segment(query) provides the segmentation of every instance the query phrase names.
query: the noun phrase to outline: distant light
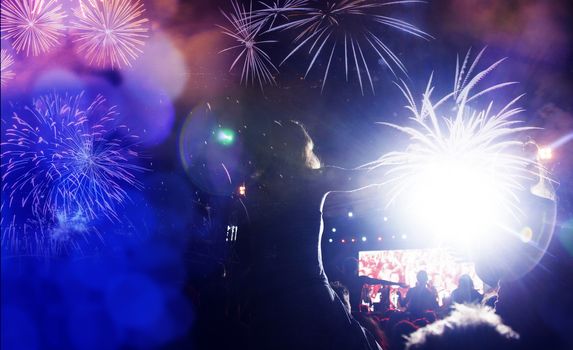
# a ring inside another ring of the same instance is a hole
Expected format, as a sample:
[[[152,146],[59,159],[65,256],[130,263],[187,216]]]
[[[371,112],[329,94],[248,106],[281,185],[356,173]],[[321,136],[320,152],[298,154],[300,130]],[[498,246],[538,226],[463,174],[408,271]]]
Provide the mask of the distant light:
[[[337,231],[335,227],[334,227],[330,230],[334,233]]]
[[[353,238],[351,240],[352,243],[356,242],[356,240],[357,239]]]
[[[401,238],[403,239],[407,239],[407,235],[406,234],[402,234]]]
[[[368,241],[367,240],[367,237],[364,236],[360,239],[364,242]]]
[[[389,221],[388,220],[388,219],[385,215],[383,218],[384,223],[385,222]]]
[[[533,230],[529,227],[525,227],[521,230],[520,235],[520,239],[523,241],[521,242],[527,243],[531,241],[533,237]]]
[[[394,235],[392,235],[392,239],[395,239],[397,237]]]
[[[540,147],[538,151],[538,156],[540,160],[548,160],[552,159],[553,155],[552,154],[552,148],[548,147]]]
[[[341,239],[341,243],[346,243],[346,240],[345,239]]]
[[[333,241],[333,239],[331,238],[327,241],[330,243],[334,242]]]
[[[221,144],[225,146],[228,146],[234,143],[235,138],[235,134],[233,130],[229,129],[222,128],[217,131],[217,141]]]
[[[352,211],[349,211],[347,215],[348,215],[349,218],[352,218],[354,215]]]
[[[246,187],[243,183],[243,185],[239,186],[238,192],[240,196],[245,196],[246,194]]]
[[[382,237],[378,237],[378,241],[382,241]]]

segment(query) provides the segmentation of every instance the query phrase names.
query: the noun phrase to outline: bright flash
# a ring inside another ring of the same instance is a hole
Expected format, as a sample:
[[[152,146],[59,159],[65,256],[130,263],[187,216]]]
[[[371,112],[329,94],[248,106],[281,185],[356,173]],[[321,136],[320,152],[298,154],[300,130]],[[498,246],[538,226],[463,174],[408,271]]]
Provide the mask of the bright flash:
[[[552,152],[552,148],[548,147],[541,147],[538,152],[538,158],[541,160],[548,160],[552,159],[553,155]]]
[[[482,50],[472,64],[468,64],[469,52],[461,64],[457,65],[454,90],[437,102],[432,101],[431,96],[433,89],[431,77],[419,107],[405,83],[400,87],[408,102],[407,108],[412,114],[413,127],[384,123],[397,129],[410,138],[410,143],[406,150],[387,153],[380,158],[377,165],[388,167],[383,185],[387,190],[388,205],[398,200],[424,229],[448,242],[467,245],[500,227],[504,227],[513,222],[520,215],[518,193],[527,186],[524,182],[542,167],[539,163],[526,157],[522,150],[523,144],[517,134],[532,129],[525,126],[515,126],[520,123],[511,118],[523,110],[513,105],[518,101],[519,96],[495,112],[493,100],[482,110],[468,107],[468,103],[480,96],[511,84],[501,83],[474,93],[472,89],[491,71],[503,61],[499,60],[483,71],[471,76],[472,71],[483,52]],[[445,108],[446,102],[453,102]]]

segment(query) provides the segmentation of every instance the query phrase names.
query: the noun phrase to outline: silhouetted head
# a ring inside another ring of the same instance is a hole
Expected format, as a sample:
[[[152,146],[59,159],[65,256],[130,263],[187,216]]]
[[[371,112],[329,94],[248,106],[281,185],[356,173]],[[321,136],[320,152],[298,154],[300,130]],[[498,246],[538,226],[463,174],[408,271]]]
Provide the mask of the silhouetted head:
[[[473,281],[469,275],[468,274],[464,274],[459,277],[458,286],[461,289],[466,290],[470,290],[474,289],[474,286]]]
[[[426,271],[422,270],[418,272],[416,277],[417,279],[418,284],[422,285],[426,285],[426,284],[428,281],[428,275]]]
[[[303,125],[299,122],[290,120],[291,121],[275,121],[272,126],[270,134],[270,151],[277,166],[281,166],[290,170],[315,169],[320,168],[320,161],[313,151],[314,147],[314,143]]]

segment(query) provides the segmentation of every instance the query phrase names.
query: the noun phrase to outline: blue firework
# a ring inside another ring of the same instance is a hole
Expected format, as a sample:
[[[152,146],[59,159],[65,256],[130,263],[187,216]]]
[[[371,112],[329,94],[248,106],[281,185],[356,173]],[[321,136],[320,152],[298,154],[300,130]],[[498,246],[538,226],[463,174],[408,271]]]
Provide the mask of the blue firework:
[[[85,233],[88,222],[103,218],[114,221],[120,219],[117,210],[128,197],[127,188],[140,188],[136,174],[144,169],[133,162],[140,156],[136,150],[137,137],[130,134],[127,127],[116,123],[117,112],[115,107],[107,108],[104,97],[98,96],[88,104],[83,94],[73,96],[53,94],[38,98],[32,105],[25,108],[23,113],[15,113],[3,126],[4,131],[1,157],[3,206],[15,213],[24,209],[31,218],[26,219],[25,226],[36,232],[41,242],[47,235],[52,239],[60,240],[68,237],[63,232],[77,231]],[[24,228],[15,226],[16,218],[15,214],[2,221],[3,242],[15,240]]]

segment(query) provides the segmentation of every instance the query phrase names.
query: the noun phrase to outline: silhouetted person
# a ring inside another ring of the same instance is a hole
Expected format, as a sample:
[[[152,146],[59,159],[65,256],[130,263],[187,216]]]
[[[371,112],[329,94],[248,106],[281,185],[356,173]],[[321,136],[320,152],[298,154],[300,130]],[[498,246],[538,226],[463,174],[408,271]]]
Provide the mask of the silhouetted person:
[[[473,281],[469,275],[464,274],[459,277],[458,287],[452,293],[451,298],[451,302],[454,303],[465,304],[469,303],[478,304],[483,300],[483,295],[477,291],[474,287]]]
[[[342,281],[348,288],[350,295],[350,303],[353,311],[358,311],[361,304],[361,300],[362,290],[365,284],[370,285],[379,285],[390,286],[388,285],[404,286],[402,283],[373,278],[366,276],[359,276],[358,271],[359,263],[357,259],[353,258],[348,258],[344,261]]]
[[[403,303],[414,318],[420,317],[425,310],[436,310],[438,307],[435,294],[427,287],[428,279],[427,271],[420,270],[417,274],[417,282],[416,286],[409,289]]]
[[[246,203],[251,221],[253,247],[253,345],[258,349],[377,349],[377,345],[369,341],[364,330],[350,315],[331,287],[324,271],[321,253],[321,240],[323,228],[322,207],[328,192],[352,190],[360,187],[359,177],[365,171],[347,171],[339,168],[323,167],[313,151],[313,143],[307,132],[299,123],[290,121],[282,123],[275,123],[257,139],[253,139],[252,151],[255,155],[256,171],[252,178]]]

